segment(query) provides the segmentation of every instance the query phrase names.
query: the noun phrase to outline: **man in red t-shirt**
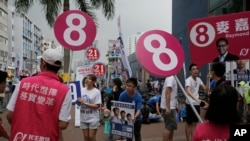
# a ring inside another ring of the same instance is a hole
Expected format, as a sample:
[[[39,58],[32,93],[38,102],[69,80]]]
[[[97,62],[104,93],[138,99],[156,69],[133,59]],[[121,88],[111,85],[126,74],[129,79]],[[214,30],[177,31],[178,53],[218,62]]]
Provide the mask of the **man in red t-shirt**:
[[[48,49],[43,52],[40,63],[40,68],[41,72],[34,76],[29,77],[22,79],[20,83],[17,85],[7,106],[7,120],[11,125],[10,140],[20,140],[24,141],[35,140],[41,140],[58,141],[61,131],[67,128],[69,121],[71,117],[70,111],[72,103],[71,94],[69,87],[62,83],[61,83],[57,74],[59,70],[62,66],[63,60],[63,55],[55,49]]]

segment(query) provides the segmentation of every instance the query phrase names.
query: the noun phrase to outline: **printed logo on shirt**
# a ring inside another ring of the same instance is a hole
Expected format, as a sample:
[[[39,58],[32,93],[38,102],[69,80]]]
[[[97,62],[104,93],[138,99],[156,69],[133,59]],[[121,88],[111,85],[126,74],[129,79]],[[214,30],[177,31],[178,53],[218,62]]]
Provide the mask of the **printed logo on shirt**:
[[[48,137],[42,136],[30,134],[26,134],[22,132],[17,132],[14,137],[13,141],[24,141],[28,139],[28,140],[33,141],[40,141],[41,140],[48,141],[51,139]]]

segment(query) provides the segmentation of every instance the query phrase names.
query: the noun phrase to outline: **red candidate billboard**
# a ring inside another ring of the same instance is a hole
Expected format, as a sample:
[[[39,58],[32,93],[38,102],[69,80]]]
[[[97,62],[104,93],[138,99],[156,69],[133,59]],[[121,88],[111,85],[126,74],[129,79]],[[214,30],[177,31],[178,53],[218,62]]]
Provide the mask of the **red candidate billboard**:
[[[249,51],[250,45],[249,25],[250,21],[250,12],[240,12],[242,13],[237,13],[218,16],[212,16],[210,17],[191,20],[188,25],[191,60],[191,61],[199,66],[206,64],[210,62],[215,62],[220,61],[220,62],[236,60],[241,59],[250,59],[250,55]]]

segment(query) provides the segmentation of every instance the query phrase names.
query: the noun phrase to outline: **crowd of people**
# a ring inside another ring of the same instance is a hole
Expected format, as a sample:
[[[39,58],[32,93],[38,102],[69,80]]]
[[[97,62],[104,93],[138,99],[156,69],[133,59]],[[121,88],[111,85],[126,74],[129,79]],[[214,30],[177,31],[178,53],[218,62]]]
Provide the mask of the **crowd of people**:
[[[25,140],[29,138],[33,140],[40,140],[63,141],[62,130],[66,129],[71,118],[70,114],[72,102],[70,89],[67,85],[63,84],[57,74],[62,65],[63,56],[54,49],[48,49],[43,53],[40,64],[41,72],[33,76],[24,78],[20,82],[16,87],[8,87],[11,92],[11,97],[6,108],[6,117],[11,127],[9,134],[2,125],[2,120],[0,117],[0,136],[10,140]],[[240,123],[249,122],[250,115],[248,111],[250,100],[249,87],[245,87],[246,81],[242,80],[236,88],[228,83],[225,78],[226,67],[224,63],[217,62],[212,64],[211,69],[208,74],[206,84],[199,77],[199,72],[196,64],[191,64],[189,68],[190,75],[185,81],[185,92],[187,96],[186,102],[184,107],[186,110],[186,120],[185,132],[187,141],[201,141],[204,139],[214,140],[215,139],[226,140],[230,138],[229,130],[231,125]],[[112,80],[112,90],[105,101],[103,99],[102,88],[98,89],[96,85],[97,79],[96,75],[88,74],[82,81],[81,96],[77,98],[77,103],[80,107],[80,128],[82,131],[84,141],[96,141],[97,132],[100,125],[100,109],[105,109],[113,112],[113,115],[108,117],[107,120],[125,125],[130,125],[134,128],[133,132],[135,141],[142,141],[141,131],[143,116],[142,112],[143,102],[142,92],[138,90],[141,82],[132,77],[127,79],[124,85],[119,77]],[[150,109],[150,112],[158,115],[163,119],[164,125],[162,140],[167,141],[173,141],[174,133],[178,126],[177,116],[178,110],[178,104],[177,100],[178,86],[174,75],[172,75],[159,82],[159,80],[148,80],[146,84],[147,91],[152,91],[158,93],[146,102]],[[112,107],[112,101],[131,103],[135,104],[135,112],[132,114],[120,109],[116,107]],[[0,70],[0,93],[6,92],[6,79],[8,74]],[[207,101],[199,98],[199,88],[203,88],[208,95],[209,99]],[[239,60],[237,69],[233,73],[243,72],[247,73],[247,70],[242,71],[244,63]],[[199,116],[201,108],[207,110],[203,122]],[[112,132],[109,132],[109,139],[113,138]],[[120,138],[128,141],[133,140],[130,138]],[[0,100],[2,107],[1,97]]]

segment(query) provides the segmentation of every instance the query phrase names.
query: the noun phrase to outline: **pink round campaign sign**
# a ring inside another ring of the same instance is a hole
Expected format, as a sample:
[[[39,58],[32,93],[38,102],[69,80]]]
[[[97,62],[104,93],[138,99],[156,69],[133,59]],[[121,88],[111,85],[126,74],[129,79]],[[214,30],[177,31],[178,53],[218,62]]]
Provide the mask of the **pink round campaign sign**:
[[[66,48],[73,50],[80,50],[85,49],[90,45],[92,44],[95,38],[96,34],[96,27],[94,22],[91,17],[87,14],[79,10],[70,10],[65,12],[64,12],[60,15],[57,18],[54,25],[54,33],[56,38],[60,44]]]
[[[138,40],[136,47],[136,56],[142,66],[143,67],[150,73],[156,76],[163,77],[173,75],[179,72],[183,65],[184,61],[184,52],[182,47],[178,40],[172,35],[164,31],[160,30],[152,30],[142,34]]]

